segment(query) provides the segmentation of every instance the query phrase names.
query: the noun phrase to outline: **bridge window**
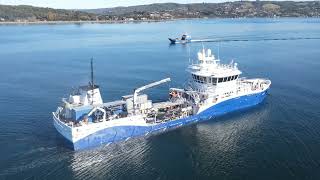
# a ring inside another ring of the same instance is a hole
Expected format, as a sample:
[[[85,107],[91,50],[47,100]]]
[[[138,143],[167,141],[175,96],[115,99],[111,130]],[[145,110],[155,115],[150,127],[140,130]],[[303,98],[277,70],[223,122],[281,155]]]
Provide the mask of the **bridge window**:
[[[223,78],[219,78],[218,80],[218,84],[219,83],[223,82]]]
[[[203,77],[199,76],[199,79],[200,83],[203,82]]]
[[[215,85],[217,84],[217,78],[211,78],[212,80],[212,84]]]
[[[226,82],[227,81],[227,77],[226,76],[223,80],[223,82]]]
[[[192,78],[195,79],[193,80],[199,83],[205,83],[210,82],[211,84],[210,80],[212,79],[206,77],[200,76],[199,76],[192,74]]]
[[[231,80],[231,76],[229,76],[227,81],[230,81]]]
[[[203,83],[207,82],[207,78],[206,77],[202,77],[202,83]]]
[[[199,77],[196,75],[192,74],[192,79],[193,77],[194,81],[198,82],[199,81]]]

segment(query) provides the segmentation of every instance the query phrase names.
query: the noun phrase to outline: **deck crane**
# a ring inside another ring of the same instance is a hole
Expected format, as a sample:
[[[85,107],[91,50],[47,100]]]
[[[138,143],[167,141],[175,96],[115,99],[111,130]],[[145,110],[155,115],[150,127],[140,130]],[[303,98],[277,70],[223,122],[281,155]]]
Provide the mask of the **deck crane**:
[[[154,82],[149,84],[136,89],[135,90],[133,96],[133,103],[134,113],[136,113],[137,108],[138,110],[137,106],[137,103],[136,103],[138,96],[138,94],[142,91],[146,89],[151,88],[158,85],[171,81],[171,79],[169,78],[165,78],[167,79],[163,79],[159,81]]]

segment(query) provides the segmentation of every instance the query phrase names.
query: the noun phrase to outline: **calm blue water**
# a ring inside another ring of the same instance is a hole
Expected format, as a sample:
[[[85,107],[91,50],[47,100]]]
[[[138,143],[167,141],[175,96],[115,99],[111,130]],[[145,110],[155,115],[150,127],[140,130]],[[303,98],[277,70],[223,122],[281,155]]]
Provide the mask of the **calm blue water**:
[[[197,20],[132,24],[34,25],[0,26],[0,179],[267,179],[320,179],[320,173],[320,58],[320,39],[273,41],[223,42],[219,43],[203,43],[204,47],[211,48],[216,54],[220,48],[220,57],[224,63],[236,61],[246,77],[266,77],[271,79],[273,84],[268,97],[261,105],[249,110],[233,113],[217,119],[179,129],[160,135],[79,152],[74,152],[64,147],[62,139],[55,130],[52,124],[51,112],[55,110],[62,97],[66,96],[74,87],[89,82],[89,58],[94,57],[96,80],[100,86],[105,101],[118,99],[122,95],[132,93],[133,89],[147,83],[170,76],[174,81],[146,92],[155,100],[167,99],[167,88],[175,86],[182,87],[187,75],[185,69],[190,57],[194,59],[197,51],[202,47],[201,43],[170,46],[167,37],[174,37],[183,32],[189,32],[193,37],[246,38],[256,39],[267,38],[288,38],[297,37],[320,38],[320,19],[255,19],[235,20]]]

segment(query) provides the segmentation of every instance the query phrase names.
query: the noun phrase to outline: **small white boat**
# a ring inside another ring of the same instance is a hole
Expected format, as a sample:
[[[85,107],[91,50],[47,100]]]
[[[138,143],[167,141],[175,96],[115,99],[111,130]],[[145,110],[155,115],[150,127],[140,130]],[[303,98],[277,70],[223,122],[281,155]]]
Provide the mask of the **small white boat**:
[[[180,39],[178,38],[168,38],[171,44],[183,44],[191,42],[192,39],[191,36],[187,35],[188,34],[183,34]]]

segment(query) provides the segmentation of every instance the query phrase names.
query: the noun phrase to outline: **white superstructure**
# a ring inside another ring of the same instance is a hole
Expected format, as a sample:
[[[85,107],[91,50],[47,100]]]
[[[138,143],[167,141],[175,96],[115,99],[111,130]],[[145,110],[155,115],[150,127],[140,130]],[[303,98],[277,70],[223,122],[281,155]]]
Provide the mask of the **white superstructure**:
[[[264,79],[251,79],[239,78],[242,73],[238,68],[238,65],[232,61],[230,64],[221,64],[219,58],[217,60],[210,49],[203,49],[197,53],[198,59],[196,63],[192,63],[187,70],[191,74],[190,80],[186,88],[189,91],[195,91],[197,103],[199,103],[199,113],[211,106],[219,103],[226,100],[245,95],[262,92],[270,87],[271,81]]]

